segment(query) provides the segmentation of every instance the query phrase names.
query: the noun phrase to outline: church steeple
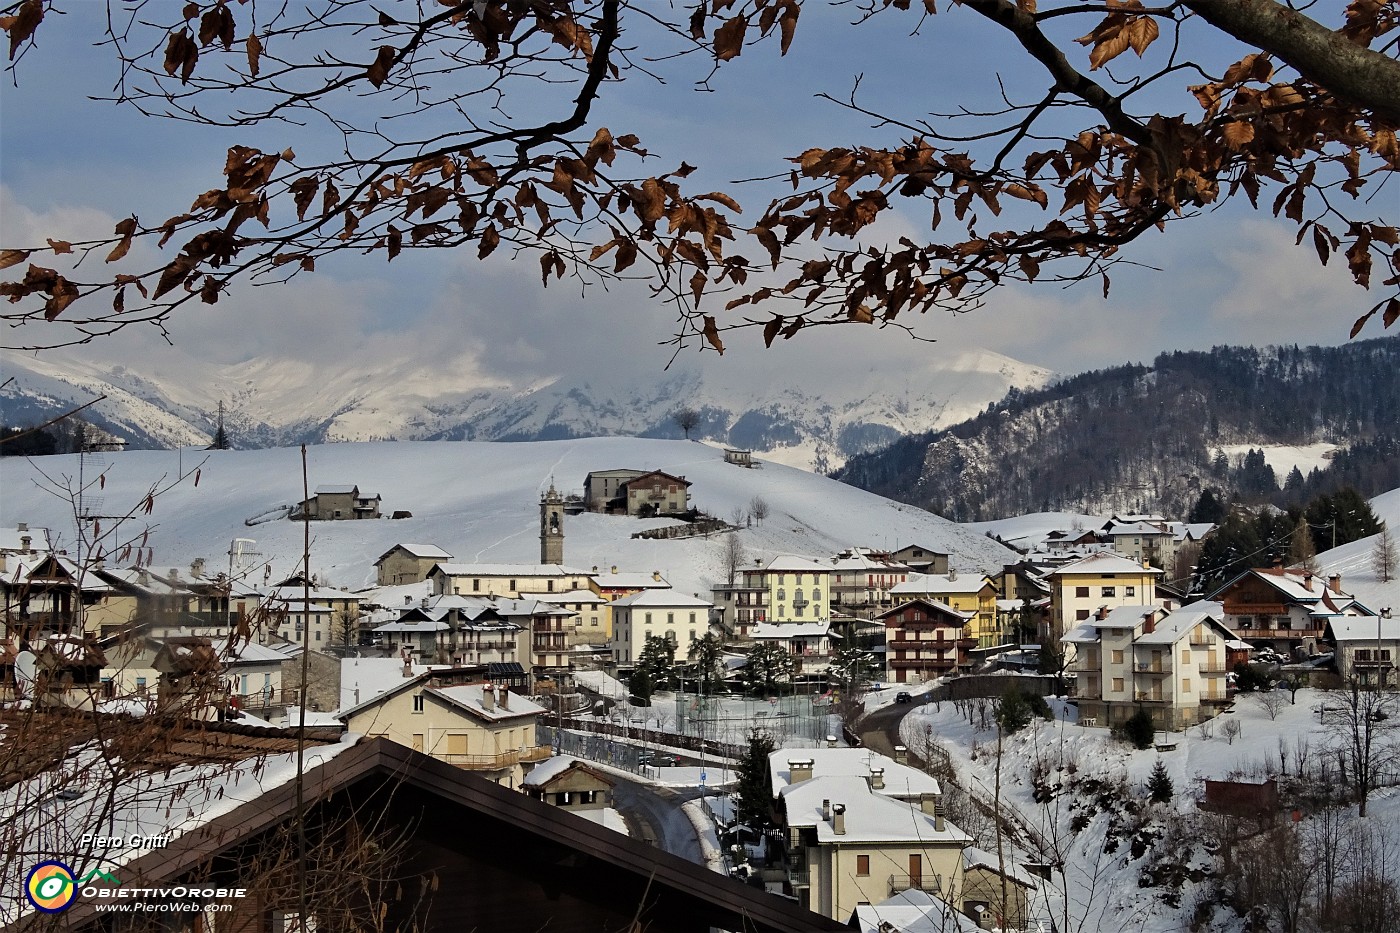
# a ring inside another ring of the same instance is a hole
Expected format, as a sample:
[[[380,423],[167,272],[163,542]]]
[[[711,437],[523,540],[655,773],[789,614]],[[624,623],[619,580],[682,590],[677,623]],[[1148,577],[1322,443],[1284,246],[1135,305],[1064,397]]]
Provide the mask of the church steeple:
[[[548,491],[541,496],[540,505],[540,529],[541,555],[540,559],[542,564],[560,565],[564,563],[564,538],[563,523],[564,519],[563,498],[555,488],[552,479]]]

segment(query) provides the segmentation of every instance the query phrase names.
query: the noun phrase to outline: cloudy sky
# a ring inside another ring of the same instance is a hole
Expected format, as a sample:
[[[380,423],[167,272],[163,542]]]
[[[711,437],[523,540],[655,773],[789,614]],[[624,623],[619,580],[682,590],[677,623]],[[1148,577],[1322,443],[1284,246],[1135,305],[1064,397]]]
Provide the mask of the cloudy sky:
[[[137,366],[180,355],[224,363],[293,355],[315,366],[373,365],[374,360],[474,367],[484,375],[520,381],[583,370],[659,372],[671,358],[663,342],[676,324],[669,310],[652,302],[644,286],[579,291],[565,284],[540,289],[535,259],[477,261],[471,252],[404,254],[389,267],[380,258],[345,257],[286,287],[238,289],[231,301],[182,309],[171,327],[174,350],[149,330],[129,332],[80,351],[87,356]],[[976,314],[923,318],[917,328],[933,345],[863,328],[825,328],[764,351],[755,332],[731,337],[726,355],[687,353],[685,362],[712,368],[763,366],[779,381],[785,372],[929,358],[976,346],[1065,373],[1150,358],[1162,350],[1232,343],[1340,343],[1370,302],[1339,268],[1321,268],[1311,254],[1293,246],[1293,232],[1266,216],[1230,208],[1136,243],[1130,257],[1144,267],[1118,272],[1107,300],[1095,284],[1073,289],[1006,287]],[[660,65],[666,84],[634,79],[609,88],[596,117],[616,134],[635,131],[668,167],[683,159],[702,168],[695,180],[718,187],[733,179],[785,171],[784,158],[812,146],[891,142],[894,137],[814,96],[820,91],[845,98],[859,74],[864,101],[914,118],[931,111],[994,106],[1000,79],[1019,100],[1039,97],[1045,83],[1007,40],[966,11],[953,8],[912,36],[913,15],[890,12],[854,30],[848,24],[854,7],[809,4],[787,59],[771,44],[750,50],[721,70],[704,91],[692,86],[704,63]],[[301,150],[322,127],[289,127],[252,134],[143,117],[131,109],[89,99],[110,93],[117,71],[110,49],[101,47],[102,8],[98,3],[78,3],[67,17],[50,17],[40,28],[39,43],[0,90],[0,246],[32,245],[47,236],[75,240],[109,234],[116,219],[134,212],[148,222],[185,211],[193,194],[217,186],[225,148],[232,142]],[[927,215],[911,212],[882,222],[890,238],[927,229]],[[1162,105],[1181,113],[1194,106],[1183,92]],[[519,106],[549,112],[557,101],[538,97]],[[736,189],[756,206],[767,200],[761,189]],[[10,333],[0,343],[23,343]]]

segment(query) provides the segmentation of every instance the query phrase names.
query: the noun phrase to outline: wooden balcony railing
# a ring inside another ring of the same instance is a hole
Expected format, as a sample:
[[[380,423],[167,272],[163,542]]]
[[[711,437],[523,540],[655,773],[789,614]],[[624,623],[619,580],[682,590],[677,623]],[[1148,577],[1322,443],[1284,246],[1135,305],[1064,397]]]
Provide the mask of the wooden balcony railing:
[[[548,746],[535,746],[522,749],[512,750],[494,754],[461,754],[437,753],[432,756],[447,763],[469,770],[498,770],[524,763],[536,762],[548,759],[552,754],[552,748]]]

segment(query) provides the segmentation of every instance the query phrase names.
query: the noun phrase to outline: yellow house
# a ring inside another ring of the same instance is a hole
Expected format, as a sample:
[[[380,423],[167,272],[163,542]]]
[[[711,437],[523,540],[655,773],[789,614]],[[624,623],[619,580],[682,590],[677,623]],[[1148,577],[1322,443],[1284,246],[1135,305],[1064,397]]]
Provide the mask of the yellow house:
[[[1051,606],[1050,619],[1054,631],[1043,634],[1057,641],[1080,622],[1087,620],[1102,608],[1110,610],[1122,606],[1150,606],[1156,603],[1155,581],[1163,575],[1163,571],[1108,552],[1098,552],[1069,563],[1049,573]]]
[[[767,592],[767,604],[769,608],[766,621],[771,623],[808,622],[828,619],[830,612],[830,596],[831,566],[811,559],[794,556],[780,556],[771,560],[764,568],[764,582]]]
[[[449,594],[484,597],[491,596],[516,598],[522,595],[559,594],[589,587],[589,572],[556,564],[475,564],[439,562],[428,573],[427,578],[432,584],[432,592],[436,595]]]
[[[384,737],[512,788],[520,788],[529,767],[552,756],[551,747],[538,745],[537,726],[545,709],[526,698],[490,684],[435,684],[433,670],[407,679],[394,688],[342,712],[337,717],[352,731],[371,737]]]
[[[939,794],[927,794],[917,804],[885,794],[887,784],[882,769],[876,768],[866,775],[833,775],[803,779],[780,789],[780,797],[788,848],[788,864],[797,866],[793,881],[798,900],[814,912],[847,923],[859,905],[878,904],[899,893],[912,890],[931,893],[951,903],[958,903],[963,886],[963,848],[971,843],[971,837],[942,817]],[[800,774],[802,761],[790,763]]]
[[[974,614],[966,629],[967,636],[975,640],[979,649],[992,648],[1004,642],[1004,634],[999,623],[997,607],[998,589],[991,579],[984,575],[959,574],[955,569],[946,574],[911,574],[907,580],[891,588],[890,592],[893,603],[897,606],[915,599],[935,600],[955,610]]]

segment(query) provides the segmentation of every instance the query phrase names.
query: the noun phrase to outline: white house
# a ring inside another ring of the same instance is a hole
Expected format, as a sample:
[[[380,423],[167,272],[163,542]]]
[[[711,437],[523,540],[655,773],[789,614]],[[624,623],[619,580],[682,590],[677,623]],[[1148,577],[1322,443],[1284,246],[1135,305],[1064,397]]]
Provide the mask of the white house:
[[[649,637],[665,637],[677,646],[677,655],[683,657],[690,645],[707,634],[712,602],[672,590],[645,590],[612,602],[613,636],[610,644],[613,661],[625,665],[634,664]]]

